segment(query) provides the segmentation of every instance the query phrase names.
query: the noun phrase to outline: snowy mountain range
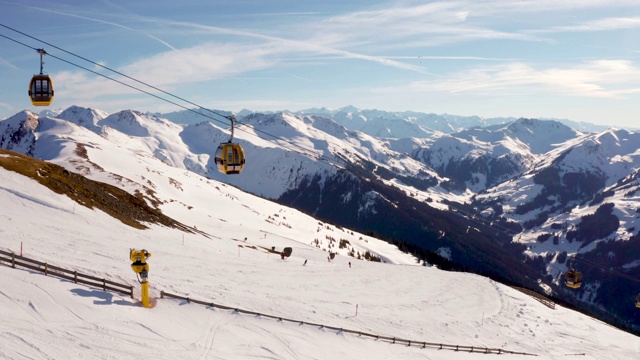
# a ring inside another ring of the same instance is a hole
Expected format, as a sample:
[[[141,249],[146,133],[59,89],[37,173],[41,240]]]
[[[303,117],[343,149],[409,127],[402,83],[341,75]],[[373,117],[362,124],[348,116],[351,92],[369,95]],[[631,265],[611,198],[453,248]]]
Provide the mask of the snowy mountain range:
[[[2,147],[20,151],[0,151],[0,248],[43,262],[98,277],[135,285],[135,298],[90,287],[4,263],[0,264],[0,357],[4,359],[135,358],[174,359],[392,359],[519,359],[527,355],[510,355],[506,351],[538,355],[538,359],[562,359],[573,356],[601,359],[632,359],[640,352],[639,338],[562,306],[551,309],[526,294],[485,277],[424,266],[420,260],[390,244],[342,226],[331,224],[172,164],[181,158],[209,163],[204,154],[172,156],[159,150],[178,152],[184,147],[206,150],[207,129],[213,137],[227,138],[225,131],[205,123],[189,135],[173,136],[174,124],[129,110],[109,115],[91,109],[71,108],[66,116],[86,114],[72,121],[25,112],[2,122]],[[151,293],[156,305],[151,310],[140,306],[140,287],[130,266],[129,248],[149,249]],[[160,297],[162,291],[274,316],[270,318]],[[506,349],[480,354],[423,346],[423,342],[479,349]],[[361,336],[344,330],[376,334],[389,338],[414,340],[413,345]],[[291,246],[293,255],[283,261],[275,251]],[[362,260],[367,253],[375,254],[382,262]],[[19,154],[29,152],[42,161]],[[329,251],[339,255],[328,262]]]
[[[591,133],[572,129],[558,121],[525,119],[484,120],[479,118],[439,117],[413,113],[392,113],[346,108],[336,112],[320,109],[296,113],[285,112],[266,114],[242,112],[233,139],[242,145],[248,157],[246,169],[238,177],[218,174],[213,159],[217,145],[229,139],[228,123],[209,121],[193,112],[150,115],[127,109],[110,115],[100,110],[72,107],[61,112],[39,115],[26,111],[0,122],[0,147],[52,162],[96,180],[110,182],[116,179],[129,193],[150,194],[157,192],[144,175],[127,176],[128,167],[108,159],[138,158],[162,162],[170,167],[209,178],[301,210],[324,221],[371,235],[375,234],[429,262],[445,267],[470,270],[501,281],[540,290],[618,325],[638,329],[640,322],[632,300],[639,290],[628,280],[640,277],[638,206],[636,195],[638,170],[636,148],[638,133],[612,129]],[[573,266],[587,275],[587,286],[570,292],[563,288],[561,276]],[[181,125],[167,118],[182,118]],[[149,195],[149,201],[161,201]]]

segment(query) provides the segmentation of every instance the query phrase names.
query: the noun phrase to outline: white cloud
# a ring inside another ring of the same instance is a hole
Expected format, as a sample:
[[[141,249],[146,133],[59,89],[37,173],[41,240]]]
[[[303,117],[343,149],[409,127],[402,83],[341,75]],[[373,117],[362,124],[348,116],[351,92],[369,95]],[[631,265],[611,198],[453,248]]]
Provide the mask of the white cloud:
[[[565,0],[561,1],[553,0],[501,0],[479,1],[468,0],[456,2],[461,6],[468,9],[474,15],[520,14],[532,14],[544,12],[570,11],[575,12],[582,10],[587,10],[601,8],[605,8],[609,9],[616,8],[635,8],[638,4],[638,0]]]
[[[254,49],[259,48],[266,53],[268,52],[273,55],[292,54],[304,54],[302,55],[314,54],[337,55],[343,58],[364,60],[395,68],[421,73],[425,73],[424,68],[417,66],[393,60],[383,57],[374,56],[356,52],[339,49],[324,45],[311,39],[298,40],[268,35],[247,31],[198,24],[186,22],[168,21],[145,18],[146,21],[155,22],[161,21],[165,25],[170,25],[208,31],[212,33],[229,35],[264,41],[257,46],[253,44],[246,49]],[[238,54],[244,57],[249,57],[249,53],[245,52],[246,55]]]
[[[537,40],[532,35],[494,30],[488,25],[482,25],[478,22],[469,23],[469,18],[478,14],[478,5],[474,2],[439,2],[427,4],[408,5],[356,12],[344,15],[335,16],[314,24],[309,24],[308,28],[314,30],[310,37],[316,42],[331,46],[370,46],[373,38],[375,43],[383,43],[391,40],[396,47],[405,47],[408,41],[413,42],[413,46],[432,46],[436,44],[466,41],[473,39],[506,39]]]
[[[135,29],[121,24],[92,17],[89,17],[71,13],[58,11],[39,7],[29,6],[24,6],[26,7],[45,12],[47,12],[65,16],[77,18],[94,22],[105,24],[138,33],[142,34],[156,41],[173,50],[177,49],[167,42],[155,36],[138,29]]]
[[[548,29],[533,31],[539,33],[548,32],[546,33],[555,32],[573,32],[596,31],[606,31],[628,29],[635,29],[640,28],[640,16],[635,18],[607,18],[584,22],[578,25],[560,26],[552,27]]]
[[[266,68],[272,65],[274,61],[268,59],[271,54],[283,51],[281,46],[275,47],[268,44],[264,44],[258,47],[249,45],[208,43],[179,51],[169,51],[147,58],[139,60],[122,68],[122,72],[132,77],[158,85],[168,85],[219,79]]]
[[[335,16],[302,26],[299,30],[315,43],[338,48],[364,49],[393,48],[421,48],[479,40],[497,40],[502,39],[524,41],[550,41],[535,35],[556,31],[588,31],[610,29],[634,28],[639,26],[637,18],[616,18],[597,20],[582,25],[558,27],[547,29],[524,29],[534,23],[544,27],[547,18],[540,14],[548,13],[550,15],[586,10],[592,11],[601,8],[635,8],[638,4],[637,0],[606,1],[602,0],[568,0],[564,1],[548,0],[508,0],[478,1],[464,0],[462,1],[444,1],[425,4],[420,1],[400,1],[394,6],[354,12]],[[520,17],[525,18],[534,14],[541,16],[538,21],[515,21]]]
[[[487,67],[482,67],[456,73],[446,78],[432,81],[417,81],[404,86],[379,88],[374,91],[381,93],[424,92],[435,92],[464,93],[484,96],[493,95],[542,93],[578,97],[621,98],[628,94],[638,93],[640,88],[637,84],[640,83],[640,67],[628,60],[594,60],[572,67],[539,69],[521,62],[515,62]]]

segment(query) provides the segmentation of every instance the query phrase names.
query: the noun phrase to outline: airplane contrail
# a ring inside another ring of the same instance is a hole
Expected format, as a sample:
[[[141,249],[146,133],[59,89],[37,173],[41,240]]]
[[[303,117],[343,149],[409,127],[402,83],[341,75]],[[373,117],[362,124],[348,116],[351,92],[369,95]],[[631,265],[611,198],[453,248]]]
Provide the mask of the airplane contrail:
[[[25,7],[41,11],[46,12],[72,17],[78,18],[91,21],[105,24],[125,29],[131,31],[140,33],[152,39],[157,41],[172,50],[178,51],[179,50],[167,42],[153,35],[144,32],[124,25],[109,21],[98,19],[80,15],[62,12],[54,10],[43,8],[31,6],[23,5]]]

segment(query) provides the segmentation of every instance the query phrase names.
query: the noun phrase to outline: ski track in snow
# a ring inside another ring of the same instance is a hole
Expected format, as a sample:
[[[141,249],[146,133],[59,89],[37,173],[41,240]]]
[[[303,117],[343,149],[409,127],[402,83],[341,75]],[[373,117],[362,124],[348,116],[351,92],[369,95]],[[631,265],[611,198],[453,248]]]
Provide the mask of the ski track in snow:
[[[206,360],[211,352],[213,348],[215,341],[216,336],[218,332],[227,322],[223,324],[221,323],[217,324],[213,323],[209,325],[209,329],[205,337],[204,345],[204,349],[198,360]]]
[[[32,202],[57,210],[67,212],[72,212],[68,210],[70,209],[65,209],[47,202],[29,195],[10,189],[0,186],[0,190],[3,190],[8,192],[16,196],[17,198],[26,200]]]

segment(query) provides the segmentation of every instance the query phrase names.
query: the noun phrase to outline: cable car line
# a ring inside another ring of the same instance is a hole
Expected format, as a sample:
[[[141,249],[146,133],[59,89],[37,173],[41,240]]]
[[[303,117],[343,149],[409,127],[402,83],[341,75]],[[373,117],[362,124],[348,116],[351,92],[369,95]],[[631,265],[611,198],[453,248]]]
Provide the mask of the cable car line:
[[[212,120],[222,123],[222,121],[177,103],[173,101],[169,100],[145,90],[139,88],[132,85],[98,72],[64,59],[60,57],[47,53],[47,55],[55,59],[59,60],[63,62],[107,79],[118,83],[134,90],[139,91],[146,94],[154,97],[157,99],[165,101],[169,103],[180,107]],[[15,42],[19,44],[27,47],[37,51],[38,49],[19,41],[2,34],[0,36],[4,38]],[[224,115],[219,115],[225,118],[229,118]],[[94,64],[99,65],[93,62],[89,61]],[[124,74],[123,76],[130,78]],[[5,25],[0,24],[1,27]]]
[[[229,120],[232,126],[232,133],[235,120],[235,116],[229,116],[206,108],[183,98],[98,63],[15,29],[0,23],[0,26],[47,45],[131,80],[170,96],[201,109]],[[222,124],[224,122],[206,114],[187,107],[174,101],[167,99],[140,88],[124,82],[46,52],[42,49],[35,48],[27,44],[2,34],[0,36],[4,38],[39,52],[42,56],[43,52],[48,56],[125,86],[204,117]],[[308,149],[289,140],[252,127],[247,124],[238,122],[239,125],[252,128],[255,133],[260,133],[294,146],[305,151],[304,153],[272,140],[264,139],[275,143],[283,148],[307,157],[312,157],[333,167],[339,168],[335,163],[323,154],[315,154],[316,149]],[[511,230],[498,224],[487,224],[489,221],[480,216],[473,215],[460,208],[449,205],[469,221],[473,221],[489,227],[512,237]],[[572,257],[574,261],[581,262],[636,282],[640,282],[640,279],[631,276],[584,259],[577,259],[575,253]],[[232,170],[225,173],[239,173],[238,168],[240,162],[231,166]],[[218,150],[222,147],[228,151],[232,151],[233,147],[227,149],[222,145],[227,144],[233,145],[232,141],[233,134],[229,142],[221,144]],[[541,243],[536,243],[536,246],[540,246],[554,252],[558,250],[550,249]],[[336,157],[337,162],[347,163],[343,160]],[[247,130],[237,129],[249,134]],[[245,159],[241,159],[242,167]],[[412,158],[407,154],[400,154]],[[216,155],[216,164],[219,159]]]
[[[27,34],[23,32],[8,26],[0,23],[0,26],[42,43],[85,61],[102,68],[115,73],[136,82],[168,95],[192,105],[196,106],[197,108],[205,110],[229,120],[229,116],[220,113],[209,109],[192,102],[188,100],[168,92],[157,87],[149,84],[143,81],[136,79],[116,70],[94,61],[66,50],[50,43]],[[23,45],[28,46],[28,45],[20,43]]]
[[[110,71],[141,84],[185,102],[198,108],[209,112],[224,118],[233,123],[232,117],[207,108],[145,82],[134,78],[123,73],[59,47],[50,43],[8,26],[0,23],[0,26],[42,43],[81,59],[106,70]],[[259,129],[253,128],[254,131],[262,134],[282,141],[297,147],[305,151],[307,153],[302,153],[279,143],[278,145],[286,149],[300,154],[306,156],[315,158],[332,166],[336,166],[324,155],[320,155],[314,154],[315,149],[308,149],[300,145],[294,143],[284,138],[271,134]],[[213,118],[195,110],[181,105],[169,100],[160,97],[151,93],[114,79],[102,74],[65,60],[58,57],[52,56],[53,57],[74,66],[78,67],[126,86],[177,106],[200,115],[216,121],[221,122],[220,120]],[[0,34],[0,36],[7,38],[27,47],[34,49],[30,46]],[[250,127],[250,125],[235,121],[238,125]],[[335,158],[339,163],[343,160]]]
[[[198,112],[193,109],[190,109],[182,105],[167,99],[161,97],[157,95],[121,81],[85,67],[51,54],[47,53],[47,55],[51,57],[66,63],[110,80],[135,90],[139,91],[156,98],[167,102],[185,109],[191,111],[215,121],[220,122],[220,120]],[[0,37],[2,37],[15,42],[19,44],[37,51],[38,49],[19,41],[2,34],[0,34]],[[5,25],[0,24],[1,27]]]
[[[0,26],[16,32],[32,39],[43,43],[52,47],[110,71],[175,98],[229,120],[232,124],[236,121],[230,116],[211,110],[161,89],[98,63],[81,56],[75,54],[52,44],[0,23]],[[247,124],[236,122],[240,125],[252,128],[255,133],[259,133],[279,140],[302,150],[297,150],[290,146],[280,143],[275,143],[279,146],[287,150],[297,153],[306,157],[310,157],[334,167],[341,168],[336,165],[336,162],[344,162],[340,158],[331,159],[322,154],[317,154],[315,149],[308,149],[287,139],[274,135],[259,129],[254,128]],[[66,63],[97,75],[153,97],[197,114],[220,123],[224,122],[220,120],[171,100],[162,97],[132,85],[64,59],[54,55],[48,54],[51,57]],[[38,49],[0,33],[0,37],[2,37],[34,50]],[[250,132],[242,129],[237,129],[248,134],[252,134]],[[272,141],[263,137],[264,140]]]
[[[0,26],[47,45],[88,62],[94,65],[122,76],[126,78],[156,90],[201,109],[222,117],[232,122],[231,116],[226,115],[207,108],[176,95],[137,79],[99,63],[64,49],[45,41],[3,24],[0,23]],[[219,120],[212,118],[194,110],[157,96],[148,92],[113,79],[107,76],[59,58],[52,56],[57,59],[104,77],[134,89],[168,102],[172,104],[219,122]],[[273,135],[259,129],[252,128],[255,131],[282,141],[292,143],[286,139],[275,135]],[[296,144],[293,145],[311,153],[315,150],[308,149]],[[237,125],[250,126],[247,124],[243,123],[236,121]],[[28,47],[32,47],[16,40],[17,43]],[[0,35],[8,39],[14,40],[1,34]],[[311,154],[303,154],[302,155],[308,156]],[[287,150],[295,151],[289,148]]]
[[[213,117],[173,101],[108,76],[54,55],[48,54],[51,57],[66,63],[123,85],[179,107],[212,120],[222,123],[222,121]],[[142,84],[184,101],[201,109],[205,110],[229,120],[233,122],[232,117],[205,108],[199,105],[183,99],[170,93],[109,68],[38,39],[25,34],[27,36],[35,40],[40,41],[55,48],[80,58],[91,63],[99,66]],[[312,157],[333,167],[338,166],[324,155],[317,156],[313,153],[315,149],[307,149],[286,139],[255,128],[251,128],[256,132],[263,134],[295,146],[308,152],[303,153],[283,144],[277,143],[280,146],[290,151],[306,156]],[[466,210],[449,205],[464,216],[468,220],[493,228],[509,236],[513,237],[511,230],[498,224],[487,224],[489,221],[480,216],[476,216],[467,212]],[[584,263],[605,270],[634,281],[640,282],[640,279],[635,278],[592,262],[588,262],[584,259],[577,259],[574,254],[575,261]],[[38,49],[4,35],[0,34],[0,36],[37,51]],[[551,249],[540,243],[535,244],[554,252],[558,250]],[[249,134],[247,130],[238,129],[239,130]],[[250,127],[248,124],[241,123],[239,124]],[[340,163],[344,160],[336,158]],[[8,27],[0,23],[0,26]],[[25,33],[13,30],[22,34]],[[264,139],[273,142],[273,140]],[[409,155],[401,154],[409,157]],[[506,229],[501,230],[497,228]]]

